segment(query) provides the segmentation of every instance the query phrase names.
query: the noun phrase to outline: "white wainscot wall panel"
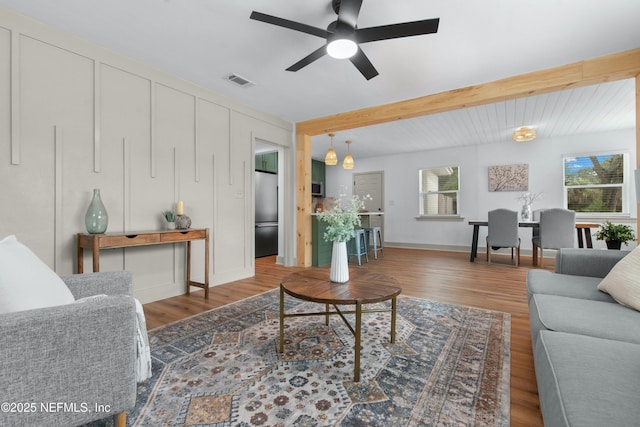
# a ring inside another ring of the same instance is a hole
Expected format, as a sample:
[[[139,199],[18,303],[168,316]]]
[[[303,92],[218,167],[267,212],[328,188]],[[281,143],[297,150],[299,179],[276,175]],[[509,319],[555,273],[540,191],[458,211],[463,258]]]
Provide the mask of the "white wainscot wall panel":
[[[61,275],[76,272],[76,233],[85,231],[84,216],[94,188],[99,188],[109,216],[108,232],[129,232],[164,228],[161,210],[172,209],[175,202],[182,199],[195,227],[211,229],[210,283],[214,285],[250,276],[253,272],[252,181],[253,135],[263,135],[264,139],[283,146],[292,145],[292,124],[235,102],[230,99],[19,15],[3,10],[0,20],[0,132],[0,179],[11,184],[0,187],[0,197],[6,202],[0,205],[0,237],[14,233]],[[184,293],[185,244],[169,244],[160,246],[105,250],[100,255],[100,269],[104,271],[127,269],[133,273],[135,293],[144,303]],[[204,277],[202,244],[192,243],[192,277],[200,282]],[[85,250],[84,266],[91,266],[91,254]],[[292,171],[294,161],[292,156],[287,169]],[[294,189],[292,184],[287,190],[291,199]],[[293,236],[287,244],[294,245]]]
[[[4,179],[11,163],[11,96],[12,92],[11,83],[11,32],[7,29],[0,27],[0,163],[3,166],[0,171],[0,177],[3,178],[3,182],[7,182]]]
[[[15,206],[20,206],[11,222],[16,234],[52,267],[56,267],[61,274],[68,274],[74,271],[75,247],[75,232],[84,231],[84,215],[88,202],[81,189],[90,186],[99,187],[98,183],[90,183],[87,174],[92,168],[93,144],[93,63],[90,59],[23,35],[19,40],[20,60],[20,108],[19,113],[20,133],[20,164],[12,167],[13,186],[9,197]],[[57,258],[60,265],[54,265]]]

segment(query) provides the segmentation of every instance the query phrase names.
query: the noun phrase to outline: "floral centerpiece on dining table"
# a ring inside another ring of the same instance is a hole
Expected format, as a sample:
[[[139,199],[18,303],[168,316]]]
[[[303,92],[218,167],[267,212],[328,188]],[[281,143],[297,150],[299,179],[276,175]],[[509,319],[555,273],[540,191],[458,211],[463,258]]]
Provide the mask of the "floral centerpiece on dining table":
[[[533,219],[531,204],[539,198],[542,194],[542,192],[536,193],[526,192],[521,195],[517,198],[522,202],[522,206],[520,214],[522,221],[532,221]]]
[[[326,229],[323,236],[326,242],[333,242],[330,276],[331,282],[344,283],[349,280],[348,261],[346,243],[355,236],[355,229],[361,225],[360,213],[362,212],[365,206],[365,200],[371,200],[371,196],[367,195],[362,197],[354,195],[349,198],[342,194],[338,200],[331,209],[318,213],[317,217],[319,221],[326,223]]]

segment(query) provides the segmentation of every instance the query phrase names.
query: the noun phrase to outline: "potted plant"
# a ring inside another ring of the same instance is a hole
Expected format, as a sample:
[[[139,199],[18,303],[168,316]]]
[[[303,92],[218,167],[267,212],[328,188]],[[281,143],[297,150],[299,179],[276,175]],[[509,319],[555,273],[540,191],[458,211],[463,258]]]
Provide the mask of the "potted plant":
[[[595,234],[596,238],[599,240],[603,240],[606,242],[608,249],[620,249],[622,243],[628,246],[628,242],[636,239],[633,229],[630,226],[622,224],[613,224],[607,220]]]
[[[354,228],[361,225],[359,213],[364,207],[364,200],[357,196],[353,196],[348,200],[340,200],[330,209],[317,214],[318,220],[327,224],[326,230],[323,236],[326,242],[333,242],[330,276],[331,282],[344,283],[349,280],[348,262],[346,242],[354,237]]]
[[[167,229],[172,230],[176,228],[175,225],[175,215],[173,211],[164,211],[163,209],[162,213],[165,220],[167,224]]]

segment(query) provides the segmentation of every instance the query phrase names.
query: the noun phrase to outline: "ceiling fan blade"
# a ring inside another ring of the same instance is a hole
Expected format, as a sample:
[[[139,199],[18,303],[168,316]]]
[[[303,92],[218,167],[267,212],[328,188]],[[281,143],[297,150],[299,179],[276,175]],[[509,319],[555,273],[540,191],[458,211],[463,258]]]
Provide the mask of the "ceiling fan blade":
[[[290,71],[297,71],[306,66],[310,64],[320,58],[326,54],[326,45],[324,45],[321,47],[285,70]]]
[[[250,14],[250,19],[251,19],[290,29],[327,39],[326,38],[331,34],[327,30],[300,23],[254,11]]]
[[[340,2],[336,30],[338,32],[352,32],[356,27],[358,17],[362,4],[362,0],[341,0]]]
[[[409,22],[373,27],[358,29],[355,32],[357,43],[363,43],[375,41],[435,33],[438,31],[439,22],[439,18]]]
[[[379,74],[378,72],[368,58],[359,47],[357,53],[353,56],[349,58],[350,60],[366,79],[369,80]]]

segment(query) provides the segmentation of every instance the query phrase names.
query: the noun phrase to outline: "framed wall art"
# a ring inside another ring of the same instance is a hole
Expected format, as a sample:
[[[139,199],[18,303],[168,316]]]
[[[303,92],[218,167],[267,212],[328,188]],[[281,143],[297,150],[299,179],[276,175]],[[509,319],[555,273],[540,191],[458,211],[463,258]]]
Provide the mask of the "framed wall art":
[[[516,164],[514,165],[509,165],[489,166],[488,171],[488,188],[490,192],[521,191],[528,191],[528,164]]]

